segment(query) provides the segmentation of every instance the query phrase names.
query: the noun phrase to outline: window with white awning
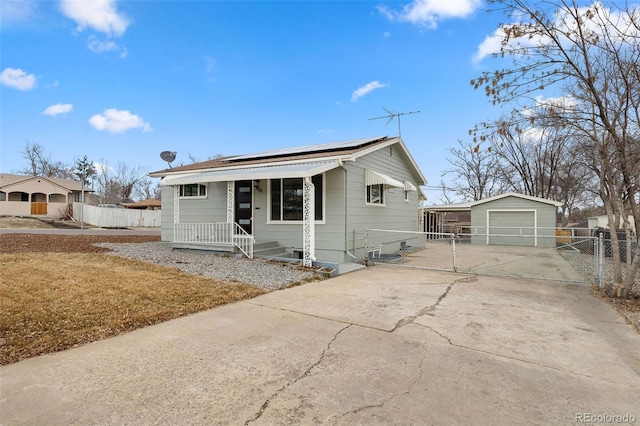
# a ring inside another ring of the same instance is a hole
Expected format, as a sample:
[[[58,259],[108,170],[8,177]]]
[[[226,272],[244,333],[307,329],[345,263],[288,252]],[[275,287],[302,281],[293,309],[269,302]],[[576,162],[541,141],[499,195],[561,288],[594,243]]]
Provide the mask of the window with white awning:
[[[404,183],[385,174],[375,171],[367,169],[365,172],[366,198],[366,203],[373,205],[385,205],[384,192],[387,187],[392,187],[403,188],[405,187]]]

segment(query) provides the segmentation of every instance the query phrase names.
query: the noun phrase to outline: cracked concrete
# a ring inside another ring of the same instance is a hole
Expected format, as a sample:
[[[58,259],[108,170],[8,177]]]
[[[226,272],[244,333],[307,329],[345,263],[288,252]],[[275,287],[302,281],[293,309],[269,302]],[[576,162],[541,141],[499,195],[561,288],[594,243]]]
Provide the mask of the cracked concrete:
[[[0,425],[81,424],[270,425],[274,424],[383,425],[450,424],[498,425],[574,424],[576,413],[640,416],[637,402],[640,398],[640,337],[602,301],[590,297],[588,286],[495,277],[481,277],[380,265],[330,279],[264,295],[252,300],[218,308],[56,354],[0,367]]]
[[[330,341],[320,355],[319,359],[308,367],[303,373],[303,374],[293,380],[293,381],[286,384],[282,387],[262,404],[259,411],[250,419],[245,422],[245,426],[250,424],[254,422],[259,419],[270,404],[276,397],[283,392],[292,385],[294,385],[298,382],[306,377],[317,366],[324,361],[325,355],[330,348],[333,343],[343,331],[350,327],[352,325],[347,325],[338,331]]]

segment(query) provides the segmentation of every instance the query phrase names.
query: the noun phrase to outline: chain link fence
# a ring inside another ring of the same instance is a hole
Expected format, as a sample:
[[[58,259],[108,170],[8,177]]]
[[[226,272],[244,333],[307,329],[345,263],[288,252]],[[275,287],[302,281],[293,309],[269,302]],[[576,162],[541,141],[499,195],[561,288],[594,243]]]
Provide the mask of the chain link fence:
[[[502,228],[498,230],[492,228],[490,233],[477,229],[472,233],[468,227],[447,233],[400,231],[377,229],[365,229],[366,264],[370,265],[379,264],[476,274],[518,277],[596,284],[603,288],[605,281],[612,279],[613,262],[612,257],[613,248],[612,243],[605,233],[597,233],[589,229],[555,229],[542,232],[525,228]],[[626,259],[627,252],[634,254],[637,249],[637,239],[619,241],[621,258]],[[624,260],[622,266],[626,268]]]

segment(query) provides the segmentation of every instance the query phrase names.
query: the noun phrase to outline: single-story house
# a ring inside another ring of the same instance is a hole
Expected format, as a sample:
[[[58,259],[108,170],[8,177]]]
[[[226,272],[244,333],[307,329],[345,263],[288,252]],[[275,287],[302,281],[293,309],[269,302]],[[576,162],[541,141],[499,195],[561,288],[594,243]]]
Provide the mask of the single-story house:
[[[217,159],[153,172],[150,177],[161,177],[161,238],[179,248],[182,244],[199,244],[211,247],[229,246],[252,257],[254,248],[273,246],[272,251],[278,250],[286,257],[302,259],[304,265],[310,266],[315,261],[335,264],[356,262],[365,259],[364,230],[372,228],[412,231],[419,231],[418,208],[424,197],[418,187],[426,184],[426,180],[403,141],[398,137],[381,136],[356,140],[280,149]]]
[[[422,207],[426,232],[454,232],[446,228],[445,213],[457,212],[470,212],[470,227],[464,231],[465,237],[469,237],[471,244],[532,246],[539,247],[556,247],[556,241],[555,237],[557,208],[563,203],[545,199],[511,192],[472,202],[452,204],[439,206]]]
[[[81,183],[71,179],[66,179],[46,177],[6,174],[0,174],[0,215],[15,216],[62,217],[72,214],[73,201],[81,202],[83,190]],[[94,191],[85,186],[84,190],[85,196]]]

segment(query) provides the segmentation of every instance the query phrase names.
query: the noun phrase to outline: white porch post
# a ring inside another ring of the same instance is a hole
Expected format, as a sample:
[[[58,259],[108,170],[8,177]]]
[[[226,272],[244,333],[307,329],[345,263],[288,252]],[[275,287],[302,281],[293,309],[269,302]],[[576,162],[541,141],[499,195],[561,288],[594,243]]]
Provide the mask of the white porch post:
[[[227,194],[226,219],[227,223],[234,223],[234,181],[227,181]]]
[[[312,266],[312,261],[315,260],[315,202],[314,197],[315,193],[313,184],[310,177],[306,177],[303,181],[303,265],[308,267]]]
[[[179,224],[179,191],[180,185],[174,185],[173,188],[174,197],[173,202],[173,241],[176,241],[177,224]]]
[[[173,188],[174,195],[173,216],[173,223],[176,224],[180,223],[179,220],[179,185],[174,185]]]

